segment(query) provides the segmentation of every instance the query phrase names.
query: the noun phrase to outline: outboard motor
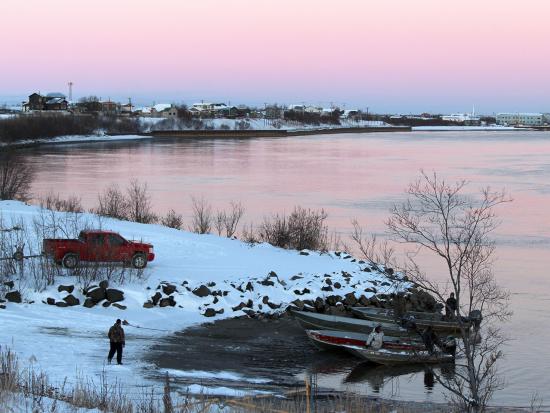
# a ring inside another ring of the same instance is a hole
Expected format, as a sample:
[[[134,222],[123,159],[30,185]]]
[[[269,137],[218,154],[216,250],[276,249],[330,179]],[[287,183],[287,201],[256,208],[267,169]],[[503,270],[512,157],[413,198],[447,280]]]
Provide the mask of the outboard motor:
[[[479,330],[482,320],[483,319],[482,314],[480,310],[472,310],[469,315],[469,319],[472,323],[472,325],[476,331]]]

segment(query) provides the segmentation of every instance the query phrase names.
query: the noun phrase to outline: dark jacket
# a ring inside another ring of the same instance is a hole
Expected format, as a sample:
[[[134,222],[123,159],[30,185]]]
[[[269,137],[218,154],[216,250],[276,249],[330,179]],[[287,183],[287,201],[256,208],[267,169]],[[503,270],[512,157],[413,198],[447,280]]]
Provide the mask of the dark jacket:
[[[110,342],[116,343],[120,343],[125,344],[125,336],[123,328],[120,325],[116,324],[109,329],[108,336]]]

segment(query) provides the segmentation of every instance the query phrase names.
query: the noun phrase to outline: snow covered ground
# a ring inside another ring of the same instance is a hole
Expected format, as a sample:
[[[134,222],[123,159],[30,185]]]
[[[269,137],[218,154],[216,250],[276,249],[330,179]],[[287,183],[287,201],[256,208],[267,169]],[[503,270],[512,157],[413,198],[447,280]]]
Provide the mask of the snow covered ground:
[[[138,135],[115,135],[96,134],[92,135],[67,135],[54,138],[48,138],[32,140],[21,140],[14,143],[19,146],[42,144],[61,143],[70,143],[111,141],[132,140],[150,139],[153,137]],[[0,147],[9,145],[9,144],[0,142]]]
[[[234,307],[252,300],[252,310],[270,312],[282,310],[295,299],[307,299],[336,294],[342,296],[351,292],[369,297],[373,287],[380,293],[391,293],[397,287],[389,283],[386,275],[343,253],[302,252],[279,249],[266,244],[250,245],[237,240],[210,235],[200,235],[156,225],[147,225],[96,217],[90,214],[80,214],[80,222],[83,226],[115,230],[128,239],[139,239],[154,244],[156,258],[145,270],[143,279],[119,285],[110,285],[125,291],[124,310],[99,304],[92,308],[77,306],[62,308],[43,303],[48,298],[62,299],[68,294],[58,292],[57,287],[61,284],[75,284],[74,294],[83,303],[85,298],[75,276],[63,269],[54,284],[40,292],[34,291],[29,271],[31,260],[25,260],[23,272],[14,276],[15,288],[23,293],[23,304],[5,303],[6,309],[0,310],[2,330],[0,345],[11,347],[19,356],[22,363],[45,371],[53,381],[61,382],[66,378],[69,385],[77,382],[79,377],[99,377],[104,371],[110,381],[118,381],[132,394],[139,393],[138,388],[152,383],[144,376],[151,377],[152,366],[141,360],[147,350],[157,339],[196,324],[223,318],[244,315],[243,310],[232,311]],[[42,238],[33,233],[33,223],[54,218],[63,220],[64,215],[60,213],[46,213],[38,207],[14,201],[0,201],[0,227],[11,228],[16,225],[23,225],[27,232],[25,255],[40,253]],[[105,365],[108,348],[107,331],[117,317],[126,320],[132,325],[126,327],[127,343],[123,366]],[[149,300],[161,282],[173,284],[178,289],[172,295],[178,305],[172,307],[143,308],[143,304]],[[205,372],[179,372],[178,374],[195,374],[197,378],[197,390],[213,393],[232,393],[231,389],[205,389],[199,385]],[[192,292],[202,285],[220,294],[200,297]],[[333,287],[338,283],[342,286],[333,292],[323,291],[325,277],[330,277]],[[217,311],[215,317],[207,318],[203,315],[209,307]],[[271,308],[266,302],[276,306],[281,305],[280,310]],[[262,377],[245,379],[254,382]],[[211,374],[230,374],[215,371]]]

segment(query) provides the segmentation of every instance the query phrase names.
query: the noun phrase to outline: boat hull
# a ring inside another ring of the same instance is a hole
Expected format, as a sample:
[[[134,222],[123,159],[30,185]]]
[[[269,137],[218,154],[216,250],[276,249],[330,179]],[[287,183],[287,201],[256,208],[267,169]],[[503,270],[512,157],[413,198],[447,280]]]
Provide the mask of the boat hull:
[[[416,326],[422,329],[431,326],[434,331],[447,334],[458,334],[461,332],[460,325],[456,322],[433,319],[439,315],[434,315],[431,313],[409,312],[403,317],[415,322]],[[396,322],[393,316],[393,311],[389,310],[377,311],[381,309],[366,307],[357,307],[352,309],[353,314],[362,319],[374,322],[385,323]],[[470,325],[466,323],[464,325],[467,329]]]
[[[374,363],[385,365],[399,365],[422,364],[436,364],[451,363],[455,360],[452,355],[444,353],[437,353],[431,354],[426,351],[397,351],[386,349],[375,350],[350,345],[344,347],[347,351],[354,355]]]
[[[298,311],[292,311],[292,313],[304,329],[319,330],[333,330],[353,332],[357,332],[367,334],[371,332],[373,328],[380,324],[385,336],[396,337],[408,337],[415,335],[409,332],[405,329],[400,327],[394,323],[380,323],[368,320],[358,319],[347,317],[336,316]]]

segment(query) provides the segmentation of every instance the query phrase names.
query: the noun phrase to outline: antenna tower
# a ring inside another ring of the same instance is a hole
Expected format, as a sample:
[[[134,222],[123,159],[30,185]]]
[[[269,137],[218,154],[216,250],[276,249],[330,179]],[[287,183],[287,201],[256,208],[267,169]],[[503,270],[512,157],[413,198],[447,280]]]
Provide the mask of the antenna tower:
[[[69,100],[71,103],[72,99],[72,92],[73,82],[70,81],[68,84],[69,90]]]

